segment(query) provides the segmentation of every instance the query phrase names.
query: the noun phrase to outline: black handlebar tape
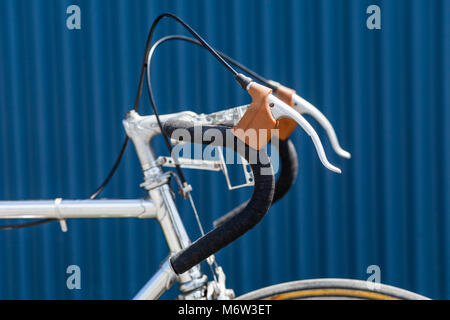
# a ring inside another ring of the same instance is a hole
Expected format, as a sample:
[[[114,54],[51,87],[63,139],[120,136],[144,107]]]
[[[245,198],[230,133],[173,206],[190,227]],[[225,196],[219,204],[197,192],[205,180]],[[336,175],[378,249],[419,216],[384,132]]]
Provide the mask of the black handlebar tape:
[[[281,161],[281,171],[276,183],[276,189],[274,197],[272,203],[274,203],[282,198],[290,189],[294,183],[296,178],[298,174],[298,158],[295,146],[290,139],[285,140],[279,140],[279,153]]]
[[[275,184],[275,191],[272,203],[273,204],[279,200],[289,191],[296,179],[298,172],[298,159],[296,150],[294,145],[290,139],[285,140],[279,140],[278,150],[280,158],[281,170]],[[240,213],[246,206],[248,201],[244,203],[233,209],[221,217],[214,221],[214,226],[216,227],[224,223],[235,215]]]
[[[195,143],[200,143],[215,146],[219,146],[228,147],[232,144],[234,151],[238,153],[248,161],[252,170],[254,177],[254,188],[252,196],[245,207],[241,212],[195,241],[188,247],[176,253],[170,260],[173,269],[178,275],[185,272],[237,239],[258,224],[267,212],[273,199],[275,186],[275,180],[273,170],[269,158],[264,150],[257,151],[244,143],[233,135],[230,128],[219,126],[199,126],[195,127],[193,122],[180,120],[168,120],[163,126],[166,133],[170,136],[178,129],[185,129],[183,138]],[[222,135],[221,139],[208,138],[203,134],[209,129],[217,129]]]

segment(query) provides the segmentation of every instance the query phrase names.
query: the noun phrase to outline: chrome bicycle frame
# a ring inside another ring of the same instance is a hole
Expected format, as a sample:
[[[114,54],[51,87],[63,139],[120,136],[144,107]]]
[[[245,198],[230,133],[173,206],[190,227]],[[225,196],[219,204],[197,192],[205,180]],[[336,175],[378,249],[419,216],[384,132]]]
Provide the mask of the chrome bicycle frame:
[[[130,111],[124,121],[124,126],[128,136],[132,140],[142,168],[144,176],[144,183],[141,185],[146,188],[154,206],[157,208],[155,218],[159,221],[171,253],[174,253],[185,248],[190,244],[190,240],[179,215],[178,211],[169,186],[169,176],[163,172],[162,168],[157,162],[152,146],[151,141],[156,135],[160,134],[159,127],[155,126],[153,121],[149,126],[144,126],[140,120],[143,119],[136,112]],[[135,299],[156,299],[173,284],[177,277],[175,273],[172,269],[168,260],[166,260],[158,271],[148,282],[135,297]],[[195,266],[194,268],[179,276],[179,281],[183,284],[191,283],[197,285],[184,292],[189,291],[193,294],[192,298],[201,298],[205,293],[207,277],[203,275],[199,266]]]
[[[149,200],[136,199],[88,200],[65,200],[60,198],[51,200],[0,201],[0,219],[38,219],[51,218],[59,220],[64,231],[65,219],[72,218],[154,218],[159,222],[169,248],[170,255],[189,246],[190,240],[181,219],[169,185],[169,174],[161,169],[162,164],[156,157],[152,147],[152,139],[161,132],[154,116],[141,116],[131,110],[123,122],[126,133],[133,143],[143,172],[144,182],[140,185],[146,189],[150,198]],[[219,266],[219,283],[214,281],[208,282],[207,276],[203,274],[199,265],[180,275],[176,275],[172,269],[169,260],[165,260],[155,274],[133,299],[157,299],[177,281],[180,283],[181,294],[179,298],[186,299],[227,298],[233,295],[232,291],[225,290],[224,283],[224,274]],[[209,123],[234,123],[240,116],[247,106],[243,106],[210,115],[198,115],[192,112],[183,112],[175,114],[161,116],[161,119],[177,116],[185,116]],[[205,161],[200,161],[193,166],[207,170],[216,170],[218,165]],[[222,292],[215,296],[211,295],[209,288],[211,284],[216,288],[220,288]]]

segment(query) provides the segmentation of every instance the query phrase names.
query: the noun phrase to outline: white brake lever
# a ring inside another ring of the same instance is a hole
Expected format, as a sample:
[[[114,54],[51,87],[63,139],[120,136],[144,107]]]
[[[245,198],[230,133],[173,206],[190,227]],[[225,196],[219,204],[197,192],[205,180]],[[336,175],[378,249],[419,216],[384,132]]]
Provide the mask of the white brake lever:
[[[333,149],[340,156],[347,159],[351,158],[351,154],[343,149],[340,145],[334,129],[330,122],[322,113],[322,112],[313,105],[295,93],[293,96],[294,108],[298,113],[303,114],[308,114],[318,121],[320,125],[324,128],[328,136]]]
[[[285,103],[276,97],[270,94],[268,98],[271,109],[272,116],[277,120],[284,118],[288,118],[292,119],[297,122],[311,138],[313,142],[320,160],[325,167],[332,171],[337,173],[341,173],[340,169],[329,162],[327,158],[322,144],[319,138],[317,133],[314,129],[308,122],[301,114]]]

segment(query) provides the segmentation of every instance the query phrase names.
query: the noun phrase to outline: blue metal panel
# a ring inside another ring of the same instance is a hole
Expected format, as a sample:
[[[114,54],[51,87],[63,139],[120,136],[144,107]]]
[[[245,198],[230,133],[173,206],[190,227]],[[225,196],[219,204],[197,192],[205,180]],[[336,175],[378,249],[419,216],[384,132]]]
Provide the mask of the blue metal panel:
[[[450,61],[450,1],[346,1],[255,1],[136,1],[104,0],[44,1],[2,0],[0,9],[0,199],[85,198],[96,188],[110,169],[124,136],[120,120],[133,103],[147,33],[153,19],[162,12],[169,11],[180,15],[214,45],[266,76],[289,85],[322,110],[334,124],[343,145],[352,152],[353,158],[347,162],[333,155],[329,144],[325,146],[331,160],[343,169],[343,175],[332,174],[321,166],[309,138],[298,130],[292,135],[300,154],[300,173],[295,187],[283,201],[274,205],[270,213],[259,226],[220,253],[217,258],[227,272],[229,284],[238,294],[282,281],[322,277],[367,278],[366,269],[371,264],[380,265],[382,282],[408,289],[433,298],[450,298]],[[162,235],[155,221],[112,219],[69,221],[69,232],[63,234],[56,223],[22,230],[0,232],[0,299],[131,298],[155,270],[168,253]],[[170,43],[163,46],[155,56],[153,71],[156,97],[162,113],[190,108],[195,111],[208,112],[247,102],[248,98],[224,69],[202,50],[185,43]],[[214,174],[190,172],[187,176],[197,192],[195,198],[205,225],[247,198],[248,191],[226,192],[223,178]],[[144,196],[138,185],[142,178],[134,152],[130,147],[120,168],[104,193],[104,197],[129,198]],[[66,8],[71,4],[79,4],[82,14],[82,29],[73,31],[66,29]],[[82,272],[82,290],[66,289],[66,267],[72,264],[80,265]],[[372,3],[381,7],[382,30],[368,30],[366,9]],[[181,214],[193,239],[199,235],[188,206],[180,199]],[[166,20],[158,29],[157,36],[184,31]],[[141,112],[150,113],[148,102],[143,101]],[[164,153],[162,144],[156,148]]]

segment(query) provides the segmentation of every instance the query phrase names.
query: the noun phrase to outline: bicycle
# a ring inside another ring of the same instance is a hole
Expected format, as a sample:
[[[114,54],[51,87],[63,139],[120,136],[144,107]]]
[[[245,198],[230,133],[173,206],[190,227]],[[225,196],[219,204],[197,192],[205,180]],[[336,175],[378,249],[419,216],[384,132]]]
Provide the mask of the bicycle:
[[[264,78],[212,47],[181,19],[171,14],[162,14],[155,21],[150,30],[143,62],[135,105],[122,122],[127,135],[118,158],[106,180],[88,200],[64,200],[60,198],[53,200],[0,201],[0,219],[44,219],[39,221],[17,226],[10,226],[2,229],[29,226],[55,220],[60,222],[63,231],[67,231],[65,219],[118,217],[153,218],[159,222],[170,251],[169,256],[147,283],[136,295],[134,299],[157,299],[177,281],[180,285],[179,299],[197,299],[218,300],[235,298],[234,290],[226,288],[226,275],[215,259],[214,254],[247,232],[259,223],[274,202],[278,201],[287,193],[294,182],[297,174],[297,153],[289,137],[298,124],[311,137],[320,160],[327,169],[337,173],[342,171],[329,162],[317,133],[301,114],[309,114],[319,122],[327,133],[334,151],[343,158],[350,158],[350,153],[341,148],[331,123],[318,109],[285,86]],[[190,42],[205,48],[234,75],[237,81],[252,97],[251,104],[230,108],[209,114],[199,114],[189,111],[159,115],[152,93],[150,70],[152,56],[158,46],[169,40],[181,40]],[[345,279],[312,279],[279,284],[245,294],[236,299],[267,299],[271,300],[300,299],[425,299],[427,298],[405,290],[381,284],[371,290],[365,281]],[[192,188],[184,177],[181,168],[224,172],[229,190],[253,185],[253,194],[249,200],[215,221],[213,230],[205,234],[191,196]],[[142,169],[144,180],[140,187],[145,189],[149,197],[145,199],[123,200],[94,200],[114,175],[129,139],[132,141]],[[191,202],[202,236],[192,244],[177,209],[174,193],[170,184],[173,178],[177,184],[180,194]],[[165,17],[174,19],[188,30],[195,38],[176,35],[161,38],[150,48],[153,32],[159,21]],[[227,147],[238,154],[237,162],[242,165],[245,178],[245,184],[233,186],[229,179],[224,151]],[[211,150],[216,150],[218,155],[214,160],[180,157],[174,152],[182,150],[191,143],[204,145]],[[140,116],[138,109],[145,73],[147,77],[147,87],[154,115]],[[163,136],[171,156],[156,156],[152,146],[152,140],[159,135]],[[278,149],[281,171],[276,180],[272,164],[273,160],[264,149],[269,143]],[[202,271],[199,264],[206,259],[213,276],[211,281]],[[231,65],[250,75],[262,84],[236,71]],[[163,171],[163,167],[173,168],[177,171]]]

